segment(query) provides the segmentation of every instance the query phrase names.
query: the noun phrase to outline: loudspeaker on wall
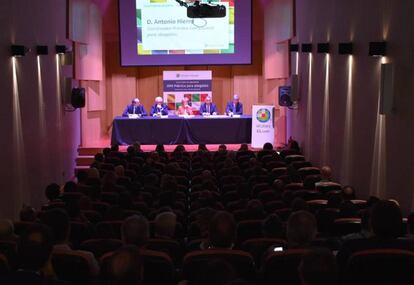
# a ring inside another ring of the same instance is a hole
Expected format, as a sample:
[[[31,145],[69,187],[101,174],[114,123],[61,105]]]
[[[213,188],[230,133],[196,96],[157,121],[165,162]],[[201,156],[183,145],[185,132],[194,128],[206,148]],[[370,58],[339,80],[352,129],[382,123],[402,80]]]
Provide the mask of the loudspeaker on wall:
[[[85,88],[73,88],[72,91],[71,99],[71,103],[74,108],[81,108],[85,107]]]
[[[381,64],[381,76],[380,99],[380,104],[379,113],[384,115],[391,114],[393,110],[394,92],[394,65],[391,63],[387,63],[385,64]]]
[[[279,106],[288,107],[292,106],[293,102],[291,98],[291,86],[280,86],[279,89]]]

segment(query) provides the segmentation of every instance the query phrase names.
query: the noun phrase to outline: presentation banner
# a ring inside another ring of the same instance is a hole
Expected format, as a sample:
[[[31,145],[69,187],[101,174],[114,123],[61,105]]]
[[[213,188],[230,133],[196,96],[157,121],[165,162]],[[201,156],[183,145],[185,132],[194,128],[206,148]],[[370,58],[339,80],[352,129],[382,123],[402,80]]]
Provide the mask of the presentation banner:
[[[183,98],[187,97],[195,115],[200,113],[199,110],[201,105],[207,96],[212,96],[212,71],[207,71],[163,71],[163,90],[164,102],[166,102],[170,111],[175,112],[181,104]]]
[[[252,110],[252,141],[251,146],[254,148],[261,148],[266,143],[270,143],[274,144],[275,135],[274,120],[274,106],[270,105],[253,105]]]

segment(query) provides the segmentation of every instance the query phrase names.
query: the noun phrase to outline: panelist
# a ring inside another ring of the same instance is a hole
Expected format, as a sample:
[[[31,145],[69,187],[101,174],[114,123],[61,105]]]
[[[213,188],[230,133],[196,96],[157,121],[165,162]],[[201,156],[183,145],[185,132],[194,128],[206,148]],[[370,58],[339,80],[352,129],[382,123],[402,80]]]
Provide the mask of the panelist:
[[[185,96],[182,100],[182,105],[180,106],[179,107],[176,112],[177,115],[193,115],[192,107],[189,104],[189,99],[186,97]]]
[[[205,99],[204,103],[201,104],[200,109],[200,113],[202,114],[217,115],[218,112],[217,109],[216,105],[213,103],[212,104],[212,100],[211,96],[207,96]]]
[[[128,104],[123,113],[122,116],[127,117],[130,115],[137,115],[146,116],[147,114],[145,110],[143,105],[141,104],[139,99],[138,98],[134,98],[131,103],[132,104]]]
[[[243,106],[241,102],[240,101],[238,93],[233,96],[233,101],[227,103],[226,110],[226,114],[230,116],[235,115],[242,115],[243,113]]]
[[[153,116],[168,115],[168,108],[166,104],[164,103],[162,98],[160,97],[156,97],[155,100],[155,104],[151,106],[150,116]]]

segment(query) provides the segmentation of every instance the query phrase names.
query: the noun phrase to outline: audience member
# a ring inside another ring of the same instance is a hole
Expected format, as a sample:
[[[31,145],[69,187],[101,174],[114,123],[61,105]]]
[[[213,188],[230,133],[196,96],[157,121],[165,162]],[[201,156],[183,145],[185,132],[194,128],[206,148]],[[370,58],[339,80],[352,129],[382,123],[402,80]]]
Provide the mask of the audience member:
[[[59,201],[59,202],[62,200],[59,200],[60,194],[60,187],[58,184],[54,183],[52,183],[47,186],[45,190],[45,195],[48,200],[49,204],[52,203]]]
[[[236,238],[236,224],[231,214],[221,211],[216,213],[212,220],[210,222],[208,234],[208,248],[215,248],[232,249],[234,245]]]
[[[270,238],[283,239],[284,237],[283,223],[282,221],[277,214],[271,214],[264,220],[262,224],[262,228],[263,236],[266,238]]]
[[[134,245],[141,248],[147,244],[149,237],[149,224],[147,219],[143,216],[133,215],[124,220],[121,229],[121,234],[123,242],[128,245]]]
[[[176,215],[172,212],[163,212],[159,214],[158,214],[155,219],[154,232],[154,236],[155,238],[166,239],[174,239],[177,221],[177,219]]]
[[[7,219],[0,219],[0,241],[16,241],[18,240],[18,236],[16,234],[15,236],[13,223],[11,220]]]
[[[60,209],[53,209],[49,210],[42,214],[41,218],[41,222],[46,225],[51,229],[54,238],[53,243],[53,252],[59,253],[60,252],[75,252],[85,258],[88,262],[91,274],[96,276],[99,272],[99,268],[98,263],[92,253],[87,251],[75,250],[72,249],[69,244],[70,224],[69,216],[64,210]]]
[[[23,204],[22,208],[19,214],[20,217],[20,221],[25,222],[35,222],[36,218],[37,218],[37,214],[36,210],[32,207]]]
[[[1,284],[25,284],[48,285],[52,285],[67,284],[57,280],[51,263],[52,243],[50,230],[46,226],[39,224],[33,224],[21,237],[19,241],[17,251],[19,262],[18,270],[6,276],[0,276],[0,280]]]
[[[135,246],[126,246],[122,248],[117,250],[110,258],[107,271],[107,277],[109,284],[114,285],[139,285],[143,284],[143,272],[144,270],[142,257],[140,253],[139,248]]]
[[[306,211],[301,210],[293,213],[289,217],[287,224],[287,230],[286,237],[287,235],[288,248],[306,248],[310,246],[312,241],[315,239],[317,232],[317,223],[314,215]]]

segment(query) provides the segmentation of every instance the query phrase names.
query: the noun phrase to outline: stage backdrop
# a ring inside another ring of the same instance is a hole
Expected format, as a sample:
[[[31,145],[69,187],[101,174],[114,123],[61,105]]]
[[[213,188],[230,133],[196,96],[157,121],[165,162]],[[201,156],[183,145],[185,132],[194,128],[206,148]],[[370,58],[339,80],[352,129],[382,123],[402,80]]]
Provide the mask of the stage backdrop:
[[[212,96],[212,74],[211,70],[193,71],[163,71],[163,88],[164,102],[167,102],[170,112],[174,112],[181,104],[182,98],[187,97],[188,98],[193,110],[193,114],[199,114],[199,110],[202,103],[208,95]]]

